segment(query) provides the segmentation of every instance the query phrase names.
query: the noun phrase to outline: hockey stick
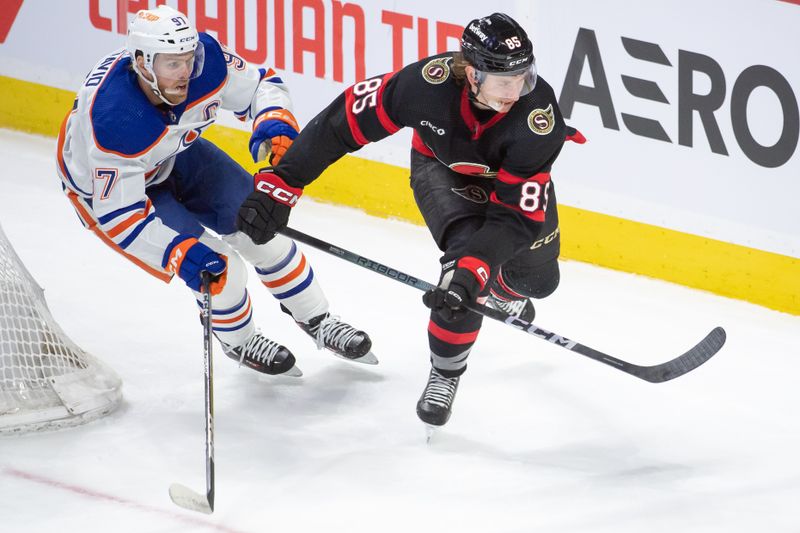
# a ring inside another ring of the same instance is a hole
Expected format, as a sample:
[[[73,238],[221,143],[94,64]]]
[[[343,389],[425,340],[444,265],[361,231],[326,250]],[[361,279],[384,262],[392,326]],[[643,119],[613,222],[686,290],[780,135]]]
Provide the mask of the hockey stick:
[[[203,286],[203,297],[201,315],[204,333],[204,359],[205,393],[206,483],[206,496],[202,495],[181,484],[173,483],[169,489],[170,498],[176,504],[187,509],[208,514],[213,514],[215,491],[214,456],[213,386],[212,333],[210,276],[209,272],[202,272]]]
[[[664,363],[651,366],[636,365],[603,353],[553,332],[544,329],[495,309],[478,304],[469,304],[467,308],[477,313],[501,322],[558,346],[580,354],[652,383],[658,383],[668,381],[687,373],[702,365],[723,347],[727,335],[722,327],[716,327],[701,341],[682,355]],[[321,250],[367,269],[423,291],[435,289],[434,285],[410,275],[288,227],[280,231],[283,235]]]

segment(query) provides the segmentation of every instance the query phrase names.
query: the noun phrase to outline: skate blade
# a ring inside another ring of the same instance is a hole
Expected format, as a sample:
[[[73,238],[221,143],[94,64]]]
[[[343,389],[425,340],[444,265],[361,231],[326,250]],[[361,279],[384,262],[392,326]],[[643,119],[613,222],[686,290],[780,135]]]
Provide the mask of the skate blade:
[[[303,376],[303,373],[296,364],[288,370],[287,371],[277,375],[281,376],[294,377],[299,377]]]
[[[260,373],[257,379],[261,382],[274,384],[284,381],[284,376],[286,382],[292,382],[303,376],[302,371],[295,365],[286,372],[279,374],[272,374]]]
[[[359,363],[373,365],[377,365],[379,362],[376,356],[370,351],[366,354],[360,357],[355,359],[350,360]]]
[[[380,362],[375,355],[371,351],[364,355],[360,357],[356,358],[349,358],[335,352],[331,351],[331,353],[337,357],[346,361],[364,364],[372,365],[376,365]]]
[[[430,444],[437,430],[441,428],[441,426],[437,426],[425,423],[424,423],[426,435],[426,444]]]

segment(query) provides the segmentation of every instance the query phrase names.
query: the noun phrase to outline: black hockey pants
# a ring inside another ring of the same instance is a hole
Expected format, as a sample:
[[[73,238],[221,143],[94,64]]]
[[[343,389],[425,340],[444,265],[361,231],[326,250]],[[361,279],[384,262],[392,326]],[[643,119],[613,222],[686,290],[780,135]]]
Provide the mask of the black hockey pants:
[[[411,184],[416,202],[437,245],[443,253],[440,262],[444,265],[460,257],[471,235],[483,225],[492,187],[492,179],[458,174],[437,160],[411,150]],[[551,188],[543,231],[530,248],[518,254],[492,273],[492,280],[486,285],[485,294],[491,290],[509,299],[522,297],[545,298],[557,288],[559,281],[558,257],[560,249],[560,238],[555,191]],[[467,358],[480,330],[483,316],[469,312],[462,320],[447,323],[432,311],[428,329],[432,366],[444,375],[452,377],[462,374],[466,370]],[[448,271],[442,270],[442,278]]]

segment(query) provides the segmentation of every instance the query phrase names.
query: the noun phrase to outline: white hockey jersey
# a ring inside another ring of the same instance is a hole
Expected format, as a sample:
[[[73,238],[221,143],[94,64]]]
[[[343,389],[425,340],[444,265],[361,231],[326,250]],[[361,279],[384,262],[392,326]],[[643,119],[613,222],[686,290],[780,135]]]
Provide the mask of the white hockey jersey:
[[[165,250],[178,233],[162,223],[145,193],[146,187],[165,181],[172,170],[175,156],[190,146],[215,121],[219,108],[231,110],[241,119],[253,119],[264,109],[278,107],[292,110],[287,88],[272,70],[256,69],[220,45],[213,37],[201,32],[200,39],[205,49],[205,60],[202,75],[190,81],[187,101],[168,110],[153,105],[139,86],[136,73],[131,69],[131,59],[124,48],[104,57],[92,70],[78,93],[72,109],[62,124],[57,143],[57,169],[65,189],[83,222],[108,243],[151,272],[165,277],[161,266]]]

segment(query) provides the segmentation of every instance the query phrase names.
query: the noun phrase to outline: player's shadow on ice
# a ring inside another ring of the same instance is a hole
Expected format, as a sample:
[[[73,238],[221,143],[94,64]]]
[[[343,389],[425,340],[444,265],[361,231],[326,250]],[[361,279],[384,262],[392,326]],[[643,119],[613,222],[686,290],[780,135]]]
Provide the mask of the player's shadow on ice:
[[[544,470],[550,472],[569,473],[586,481],[601,484],[613,483],[622,484],[630,483],[637,484],[645,480],[651,483],[662,483],[667,485],[696,477],[701,466],[696,464],[681,464],[643,455],[635,448],[620,442],[605,443],[582,442],[548,448],[514,451],[504,450],[485,441],[478,441],[455,434],[443,433],[436,435],[433,447],[436,453],[455,454],[468,453],[488,460],[505,462],[520,463],[533,470]]]
[[[250,409],[254,406],[262,406],[261,413],[267,412],[272,422],[282,425],[281,420],[296,420],[305,416],[331,415],[359,403],[359,398],[373,396],[387,378],[380,371],[380,367],[344,361],[333,361],[322,366],[307,364],[303,366],[304,376],[297,378],[274,376],[246,376],[239,380],[239,385],[244,391],[236,402],[241,402],[241,409]]]

